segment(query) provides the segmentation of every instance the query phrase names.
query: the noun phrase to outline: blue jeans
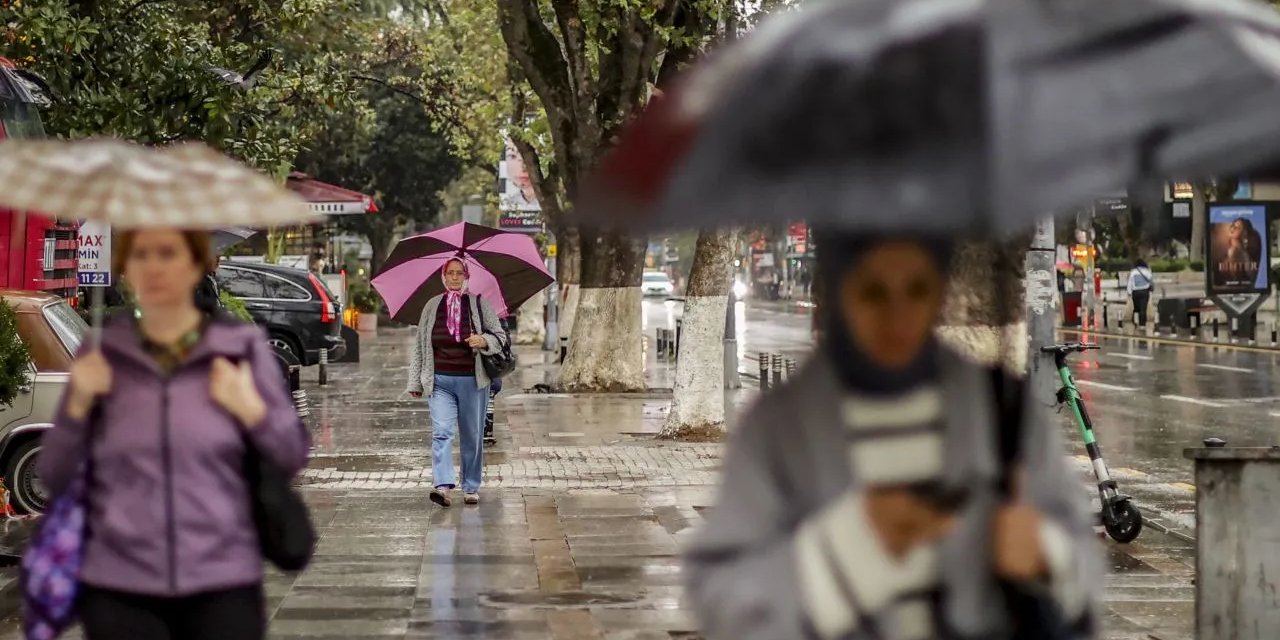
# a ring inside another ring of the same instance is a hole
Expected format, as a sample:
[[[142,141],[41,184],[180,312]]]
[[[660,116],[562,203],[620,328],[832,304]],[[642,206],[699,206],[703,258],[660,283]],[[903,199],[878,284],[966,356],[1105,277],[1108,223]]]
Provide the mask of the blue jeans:
[[[452,448],[455,432],[458,433],[463,493],[474,493],[478,491],[482,480],[483,450],[481,435],[488,397],[488,389],[477,389],[476,377],[436,374],[434,389],[428,401],[432,426],[432,464],[433,482],[436,487],[456,487],[455,473],[452,461]]]

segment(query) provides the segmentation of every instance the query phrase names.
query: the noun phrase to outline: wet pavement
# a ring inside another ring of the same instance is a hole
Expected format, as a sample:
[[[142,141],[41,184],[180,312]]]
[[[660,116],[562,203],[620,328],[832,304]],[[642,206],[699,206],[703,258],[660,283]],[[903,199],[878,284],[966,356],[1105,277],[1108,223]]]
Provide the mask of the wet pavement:
[[[575,396],[523,391],[551,379],[555,370],[535,348],[521,350],[522,364],[498,401],[496,445],[486,451],[486,483],[480,505],[441,509],[427,503],[429,423],[424,402],[403,397],[409,335],[385,330],[379,339],[366,341],[360,365],[333,365],[326,388],[311,386],[315,448],[311,466],[300,480],[322,536],[314,565],[300,576],[271,575],[268,582],[273,638],[297,640],[459,638],[666,640],[697,637],[694,622],[682,602],[678,558],[680,539],[712,504],[722,445],[657,442],[651,437],[661,428],[669,398],[670,368],[650,359],[650,394]],[[1114,571],[1106,586],[1106,639],[1189,640],[1192,626],[1193,562],[1187,541],[1152,530],[1128,547],[1108,546]],[[1093,385],[1085,390],[1113,465],[1150,474],[1141,484],[1154,486],[1185,477],[1180,440],[1236,423],[1225,416],[1196,427],[1198,405],[1171,407],[1126,395]],[[1144,388],[1202,399],[1228,397],[1228,391],[1207,395],[1221,374],[1237,372],[1195,366],[1199,361],[1261,368],[1264,363],[1222,354],[1194,354],[1191,391],[1178,386],[1188,356],[1116,346],[1080,372],[1082,381],[1118,386],[1142,379]],[[743,351],[779,350],[800,358],[809,350],[808,317],[781,307],[740,309]],[[0,590],[0,640],[19,637],[12,584]],[[671,317],[660,302],[650,307],[649,331]],[[737,408],[756,393],[750,389],[726,394],[726,404]],[[1269,410],[1261,402],[1237,405],[1252,417]],[[0,584],[12,582],[14,570],[0,567]],[[1151,360],[1116,358],[1114,354],[1151,355]],[[1265,427],[1254,425],[1254,438],[1265,439]],[[1190,500],[1182,496],[1161,508]]]

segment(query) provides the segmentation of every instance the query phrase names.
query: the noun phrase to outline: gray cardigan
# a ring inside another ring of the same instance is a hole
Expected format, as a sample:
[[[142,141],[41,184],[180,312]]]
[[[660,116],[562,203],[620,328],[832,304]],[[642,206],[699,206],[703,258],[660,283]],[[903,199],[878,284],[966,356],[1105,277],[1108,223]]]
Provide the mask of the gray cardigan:
[[[718,502],[687,546],[685,568],[691,602],[709,640],[786,640],[811,637],[874,640],[882,637],[863,627],[851,633],[811,633],[807,626],[835,629],[848,619],[845,602],[806,596],[805,537],[826,520],[848,555],[861,555],[867,562],[854,571],[875,572],[879,545],[859,532],[858,513],[841,512],[841,506],[859,491],[846,451],[841,399],[844,395],[828,359],[817,356],[783,387],[759,400],[730,437]],[[941,385],[946,410],[944,472],[954,486],[968,487],[972,493],[955,530],[937,547],[937,567],[948,625],[967,638],[997,638],[1007,623],[991,570],[989,523],[999,502],[994,490],[997,473],[995,405],[979,399],[995,397],[986,371],[949,352],[944,358]],[[1024,409],[1026,431],[1022,451],[1027,474],[1023,497],[1044,514],[1042,541],[1050,529],[1056,542],[1046,549],[1053,575],[1047,589],[1074,615],[1097,613],[1092,599],[1101,591],[1102,554],[1093,532],[1080,477],[1068,466],[1057,423],[1049,418],[1040,399],[1033,399]]]
[[[409,381],[406,391],[410,393],[422,393],[429,396],[434,390],[434,359],[432,336],[435,321],[444,295],[440,294],[430,299],[424,307],[419,321],[416,339],[411,353]],[[478,389],[485,389],[492,383],[481,362],[481,354],[490,355],[499,353],[509,340],[508,334],[503,328],[493,308],[483,299],[469,293],[472,328],[481,328],[477,333],[485,338],[488,346],[475,354],[475,375]]]

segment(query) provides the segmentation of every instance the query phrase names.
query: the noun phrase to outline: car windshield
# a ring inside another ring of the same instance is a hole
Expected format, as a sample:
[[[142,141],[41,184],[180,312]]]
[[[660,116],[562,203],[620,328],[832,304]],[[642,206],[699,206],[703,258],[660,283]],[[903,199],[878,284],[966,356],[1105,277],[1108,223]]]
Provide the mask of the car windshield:
[[[48,305],[43,308],[43,314],[66,349],[72,354],[76,354],[89,330],[89,325],[64,301]]]
[[[644,282],[655,283],[662,283],[669,282],[669,278],[664,274],[646,274],[642,277]]]

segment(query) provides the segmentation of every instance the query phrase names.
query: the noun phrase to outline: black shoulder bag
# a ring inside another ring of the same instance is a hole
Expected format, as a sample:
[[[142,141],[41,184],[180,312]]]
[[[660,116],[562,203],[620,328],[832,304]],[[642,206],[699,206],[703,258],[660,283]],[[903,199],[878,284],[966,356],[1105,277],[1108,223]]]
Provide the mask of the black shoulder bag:
[[[317,538],[307,505],[292,485],[290,476],[269,458],[260,452],[246,433],[244,437],[245,451],[245,476],[249,489],[252,518],[258,534],[260,550],[265,558],[282,571],[291,572],[301,571],[308,565],[317,543]]]
[[[1050,597],[1014,583],[1001,581],[1000,586],[1013,628],[1010,640],[1071,640],[1090,637],[1091,617],[1086,613],[1080,620],[1068,621],[1057,603]],[[1023,429],[1023,404],[1026,392],[1024,383],[1011,378],[998,366],[990,371],[996,398],[998,426],[998,445],[1000,469],[999,490],[1004,497],[1012,496],[1013,478],[1021,452]]]
[[[499,339],[500,349],[497,354],[480,354],[481,363],[489,380],[496,380],[510,374],[515,370],[517,363],[516,357],[510,346],[511,341],[509,335],[506,340]],[[476,296],[468,296],[470,299],[474,326],[480,329],[476,333],[487,333],[496,337],[483,324],[483,317],[479,309],[479,303]]]

